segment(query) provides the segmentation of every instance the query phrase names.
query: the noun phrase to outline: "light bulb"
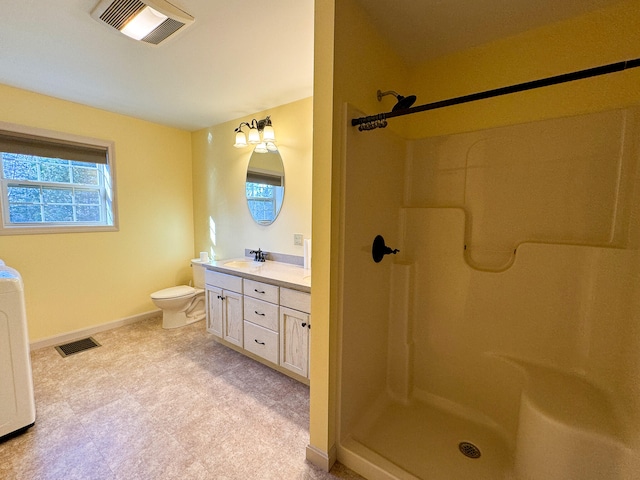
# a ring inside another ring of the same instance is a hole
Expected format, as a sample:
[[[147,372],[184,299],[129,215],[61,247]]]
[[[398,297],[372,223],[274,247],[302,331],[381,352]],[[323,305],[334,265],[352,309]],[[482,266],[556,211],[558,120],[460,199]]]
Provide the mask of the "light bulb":
[[[260,143],[260,136],[259,132],[257,128],[252,128],[249,130],[248,141],[251,144],[256,144]]]
[[[145,37],[154,30],[168,18],[167,16],[159,12],[148,6],[145,6],[141,11],[130,20],[125,25],[121,30],[121,32],[128,36],[137,40],[140,40]]]
[[[270,125],[268,125],[264,127],[263,132],[263,140],[266,142],[275,142],[275,133],[273,127]]]
[[[268,152],[267,145],[263,142],[261,142],[255,147],[254,152],[259,153],[266,153]]]
[[[234,147],[239,148],[246,147],[247,145],[247,140],[245,135],[243,131],[238,131],[236,134],[236,140],[234,146]]]

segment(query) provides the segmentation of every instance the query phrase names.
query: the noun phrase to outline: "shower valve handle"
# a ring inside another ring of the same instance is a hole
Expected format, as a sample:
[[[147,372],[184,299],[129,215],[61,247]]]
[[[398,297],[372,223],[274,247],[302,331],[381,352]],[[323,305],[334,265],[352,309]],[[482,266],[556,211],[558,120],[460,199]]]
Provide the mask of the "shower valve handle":
[[[381,235],[377,235],[373,241],[372,250],[372,255],[374,262],[379,263],[383,259],[384,255],[392,254],[396,254],[400,251],[397,249],[392,249],[385,245],[384,239]]]

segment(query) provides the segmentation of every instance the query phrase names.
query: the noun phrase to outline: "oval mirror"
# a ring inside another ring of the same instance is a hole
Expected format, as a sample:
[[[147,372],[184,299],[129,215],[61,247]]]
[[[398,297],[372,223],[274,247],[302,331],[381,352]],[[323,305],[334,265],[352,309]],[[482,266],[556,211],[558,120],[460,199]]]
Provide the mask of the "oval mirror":
[[[277,150],[272,152],[261,153],[254,151],[251,156],[247,170],[246,183],[246,193],[247,203],[251,216],[258,224],[269,225],[275,221],[281,209],[284,196],[284,182],[285,178],[282,158]]]

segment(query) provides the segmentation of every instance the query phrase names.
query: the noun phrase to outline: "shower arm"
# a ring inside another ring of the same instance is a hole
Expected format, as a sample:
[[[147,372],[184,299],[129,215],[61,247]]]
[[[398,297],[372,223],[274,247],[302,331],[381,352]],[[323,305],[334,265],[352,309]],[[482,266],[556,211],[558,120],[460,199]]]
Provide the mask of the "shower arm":
[[[376,125],[371,128],[360,128],[360,130],[369,130],[381,126],[386,126],[386,119],[431,110],[499,96],[573,81],[606,74],[613,73],[640,66],[640,58],[624,61],[564,74],[485,91],[453,98],[404,109],[365,117],[351,119],[351,126],[359,126]]]

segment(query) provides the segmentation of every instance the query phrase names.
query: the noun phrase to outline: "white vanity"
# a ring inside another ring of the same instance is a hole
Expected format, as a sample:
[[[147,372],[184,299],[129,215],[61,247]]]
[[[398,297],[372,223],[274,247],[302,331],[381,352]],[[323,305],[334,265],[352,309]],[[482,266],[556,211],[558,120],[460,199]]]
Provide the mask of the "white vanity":
[[[213,262],[207,266],[205,277],[207,320],[207,329],[221,343],[296,379],[308,385],[309,378],[310,294],[311,288],[310,271],[298,266],[274,261],[254,262],[250,258]]]

